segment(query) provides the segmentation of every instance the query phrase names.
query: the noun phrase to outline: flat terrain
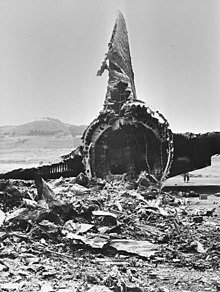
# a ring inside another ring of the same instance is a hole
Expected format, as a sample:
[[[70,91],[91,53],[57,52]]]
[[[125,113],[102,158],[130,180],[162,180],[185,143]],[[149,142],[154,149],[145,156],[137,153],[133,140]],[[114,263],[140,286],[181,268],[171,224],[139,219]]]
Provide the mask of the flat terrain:
[[[38,165],[43,164],[54,163],[60,161],[61,155],[67,154],[71,152],[80,142],[80,138],[74,138],[71,136],[66,137],[44,136],[21,136],[17,137],[9,137],[0,139],[0,174],[14,169],[21,168],[26,168],[40,166]]]

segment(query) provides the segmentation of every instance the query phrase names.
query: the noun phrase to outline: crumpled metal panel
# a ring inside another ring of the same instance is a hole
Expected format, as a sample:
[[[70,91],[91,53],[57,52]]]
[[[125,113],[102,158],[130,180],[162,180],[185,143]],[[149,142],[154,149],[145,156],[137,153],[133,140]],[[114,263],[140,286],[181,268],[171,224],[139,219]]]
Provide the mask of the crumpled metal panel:
[[[100,69],[97,73],[98,76],[101,76],[104,71],[108,69],[109,75],[108,85],[107,89],[106,100],[107,105],[112,96],[112,91],[117,90],[119,82],[126,84],[126,88],[127,94],[129,91],[128,99],[132,100],[136,99],[136,93],[134,81],[134,73],[132,68],[130,51],[129,46],[128,35],[125,20],[121,12],[118,12],[118,16],[115,23],[112,35],[110,41],[108,45],[108,51],[102,64]],[[106,62],[109,61],[109,64]]]

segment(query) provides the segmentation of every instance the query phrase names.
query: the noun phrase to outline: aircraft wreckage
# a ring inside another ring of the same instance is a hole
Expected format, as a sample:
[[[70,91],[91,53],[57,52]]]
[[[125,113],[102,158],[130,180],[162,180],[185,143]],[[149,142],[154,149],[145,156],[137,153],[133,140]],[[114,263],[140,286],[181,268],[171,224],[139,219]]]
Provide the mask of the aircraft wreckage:
[[[103,178],[109,175],[118,175],[127,173],[137,177],[143,171],[158,182],[162,182],[167,178],[183,173],[205,167],[211,164],[211,157],[220,153],[220,132],[212,132],[204,134],[195,134],[191,133],[181,134],[176,134],[172,132],[166,119],[161,113],[153,110],[142,101],[137,99],[134,80],[134,75],[131,63],[131,59],[126,24],[123,15],[119,12],[108,47],[108,51],[97,74],[100,77],[106,69],[109,76],[108,81],[107,92],[105,97],[103,110],[99,114],[97,118],[93,120],[84,132],[82,136],[82,144],[67,155],[63,156],[60,163],[42,166],[37,168],[25,169],[18,169],[1,175],[2,178],[27,179],[34,179],[35,175],[40,175],[45,178],[52,178],[74,176],[83,173],[89,178],[95,177],[99,178]]]

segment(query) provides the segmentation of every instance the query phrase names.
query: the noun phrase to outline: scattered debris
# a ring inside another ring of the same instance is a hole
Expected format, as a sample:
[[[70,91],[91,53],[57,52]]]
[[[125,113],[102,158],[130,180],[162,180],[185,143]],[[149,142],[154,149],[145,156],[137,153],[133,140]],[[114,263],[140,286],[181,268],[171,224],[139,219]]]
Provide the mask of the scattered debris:
[[[220,238],[219,231],[220,227],[218,203],[211,207],[199,207],[204,201],[199,199],[196,204],[192,205],[194,198],[190,199],[188,194],[167,193],[154,190],[154,196],[144,196],[143,188],[139,189],[127,187],[127,181],[122,178],[105,182],[103,188],[95,187],[95,181],[88,182],[85,193],[73,192],[74,187],[78,188],[78,184],[66,178],[59,181],[50,181],[38,180],[35,187],[31,185],[34,198],[26,197],[30,190],[30,184],[24,186],[23,181],[10,181],[11,186],[15,185],[20,194],[20,203],[16,206],[7,203],[7,196],[1,201],[7,211],[0,211],[0,269],[2,273],[0,280],[3,284],[2,290],[36,291],[75,291],[79,288],[84,292],[92,288],[96,290],[105,289],[121,291],[129,290],[136,291],[172,291],[169,286],[172,282],[175,287],[183,285],[181,279],[177,282],[168,277],[169,285],[164,284],[164,277],[155,275],[152,269],[162,269],[166,264],[168,269],[190,269],[196,273],[204,271],[218,271],[220,264],[219,248]],[[75,282],[74,290],[68,285],[63,286],[54,280],[48,282],[44,279],[56,279],[57,275],[62,272],[61,268],[71,263],[81,271],[81,276],[71,275]],[[100,266],[100,278],[93,274],[84,275],[82,268],[84,264],[91,270],[92,264],[96,265],[94,269],[97,274]],[[31,290],[27,279],[34,271],[40,281],[32,285]],[[14,270],[16,264],[20,276],[15,276],[9,285],[9,273],[18,274]],[[214,280],[210,280],[209,287],[214,286]],[[59,261],[59,265],[54,267],[53,261]],[[117,266],[117,274],[116,269],[111,273],[110,268]],[[141,279],[144,268],[145,278]],[[38,190],[41,185],[41,194]],[[215,202],[220,199],[216,197]],[[118,277],[113,276],[115,272]]]

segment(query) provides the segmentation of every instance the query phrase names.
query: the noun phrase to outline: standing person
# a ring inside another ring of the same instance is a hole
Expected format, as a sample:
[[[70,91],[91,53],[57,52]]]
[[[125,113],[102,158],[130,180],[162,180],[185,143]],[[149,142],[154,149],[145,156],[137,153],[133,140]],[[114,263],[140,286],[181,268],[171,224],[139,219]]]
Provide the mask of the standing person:
[[[184,173],[183,179],[184,177],[184,182],[188,182],[187,183],[189,182],[189,178],[190,178],[188,171],[187,173]]]
[[[188,172],[187,172],[186,177],[186,181],[188,184],[190,177],[190,176]]]

